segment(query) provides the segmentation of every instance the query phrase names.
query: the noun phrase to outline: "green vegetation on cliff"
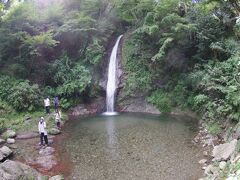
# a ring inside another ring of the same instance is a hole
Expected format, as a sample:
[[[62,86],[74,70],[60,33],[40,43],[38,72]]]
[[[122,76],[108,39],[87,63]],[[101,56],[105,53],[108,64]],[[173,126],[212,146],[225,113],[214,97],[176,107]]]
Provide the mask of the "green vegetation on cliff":
[[[216,119],[223,122],[227,120],[240,121],[240,101],[239,97],[240,93],[240,33],[240,3],[237,1],[217,1],[211,0],[194,1],[162,0],[158,2],[149,0],[143,1],[131,1],[125,1],[121,6],[124,11],[121,16],[123,21],[127,23],[130,29],[123,48],[124,67],[129,77],[125,86],[125,91],[130,92],[134,96],[133,92],[140,91],[149,96],[148,100],[162,111],[167,112],[176,107],[189,108],[202,113],[205,119],[216,126]]]

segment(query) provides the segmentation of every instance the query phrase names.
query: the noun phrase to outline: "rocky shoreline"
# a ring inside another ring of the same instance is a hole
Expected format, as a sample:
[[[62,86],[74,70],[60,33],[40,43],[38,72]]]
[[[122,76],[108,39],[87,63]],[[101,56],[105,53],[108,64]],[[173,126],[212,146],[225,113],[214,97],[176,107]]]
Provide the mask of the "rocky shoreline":
[[[223,179],[230,180],[236,180],[240,179],[240,169],[239,171],[240,163],[240,144],[239,140],[240,134],[240,123],[237,124],[229,128],[233,130],[231,132],[227,131],[223,131],[220,136],[219,134],[215,135],[210,134],[205,126],[204,122],[202,122],[199,127],[199,131],[197,135],[192,142],[197,143],[202,145],[204,149],[203,156],[204,154],[204,158],[198,162],[201,164],[204,171],[204,177],[200,180],[219,180]]]
[[[11,130],[8,130],[1,135],[2,139],[0,139],[0,179],[9,180],[19,179],[19,177],[33,177],[33,179],[39,179],[60,180],[65,178],[61,174],[64,168],[56,168],[61,166],[58,155],[59,148],[57,145],[56,135],[61,133],[61,131],[53,127],[49,128],[49,146],[39,147],[39,134],[36,132],[27,132],[17,133]],[[240,170],[236,170],[239,165],[240,167],[240,156],[239,152],[240,148],[240,144],[238,140],[240,137],[240,123],[239,123],[233,127],[231,133],[227,132],[223,133],[221,135],[211,135],[205,126],[204,122],[201,122],[199,126],[199,131],[197,135],[193,140],[193,143],[197,144],[201,144],[204,150],[203,152],[204,158],[199,161],[204,171],[204,177],[200,180],[215,179],[219,179],[236,180],[240,178]],[[84,117],[100,113],[104,107],[99,100],[99,104],[97,103],[89,105],[81,105],[73,109],[69,114],[70,117]],[[174,115],[179,114],[186,114],[178,111],[174,113],[170,113]],[[154,114],[154,110],[149,112]]]
[[[12,180],[27,179],[48,180],[46,179],[53,180],[60,180],[64,179],[63,176],[55,172],[55,174],[49,172],[58,164],[58,160],[57,160],[55,148],[52,146],[55,135],[60,134],[60,130],[53,127],[48,129],[49,137],[49,146],[39,146],[39,134],[36,132],[25,132],[17,133],[10,129],[6,130],[1,136],[0,143],[0,180]]]

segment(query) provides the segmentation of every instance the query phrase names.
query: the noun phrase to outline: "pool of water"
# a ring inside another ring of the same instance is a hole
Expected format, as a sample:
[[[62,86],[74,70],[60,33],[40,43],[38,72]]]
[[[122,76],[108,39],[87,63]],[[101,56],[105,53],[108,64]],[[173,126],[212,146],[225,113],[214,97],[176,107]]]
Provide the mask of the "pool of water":
[[[116,116],[98,116],[71,121],[67,123],[64,129],[65,138],[61,143],[61,152],[69,157],[73,167],[68,179],[79,179],[83,180],[87,179],[108,180],[148,179],[155,180],[194,180],[200,178],[202,174],[201,168],[198,163],[201,158],[201,149],[192,144],[192,140],[196,132],[197,122],[188,117],[178,116],[157,116],[141,114],[120,114]]]

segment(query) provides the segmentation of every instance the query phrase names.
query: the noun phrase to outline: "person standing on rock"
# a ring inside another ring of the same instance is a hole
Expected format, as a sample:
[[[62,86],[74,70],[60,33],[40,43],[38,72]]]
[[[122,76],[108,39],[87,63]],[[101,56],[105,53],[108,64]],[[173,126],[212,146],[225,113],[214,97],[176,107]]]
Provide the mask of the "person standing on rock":
[[[46,110],[46,114],[50,114],[50,101],[49,97],[48,97],[44,99],[44,105]]]
[[[38,124],[38,128],[40,136],[40,142],[42,146],[43,144],[43,138],[44,140],[46,145],[48,145],[48,140],[46,128],[46,124],[43,117],[41,117],[39,123]]]

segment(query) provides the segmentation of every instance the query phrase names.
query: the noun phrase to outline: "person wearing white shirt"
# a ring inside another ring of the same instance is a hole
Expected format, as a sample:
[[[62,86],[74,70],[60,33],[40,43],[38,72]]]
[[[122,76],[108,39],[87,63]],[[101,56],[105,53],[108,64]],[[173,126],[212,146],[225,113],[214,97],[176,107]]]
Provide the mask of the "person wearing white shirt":
[[[58,128],[60,128],[61,114],[62,113],[58,110],[56,110],[55,117],[55,121]]]
[[[46,111],[47,114],[50,114],[50,101],[49,97],[48,97],[44,99],[44,104]]]
[[[40,142],[42,146],[43,144],[43,138],[44,140],[46,145],[48,145],[48,140],[46,128],[46,122],[45,122],[43,117],[41,117],[39,123],[38,124],[38,128],[40,136]]]

